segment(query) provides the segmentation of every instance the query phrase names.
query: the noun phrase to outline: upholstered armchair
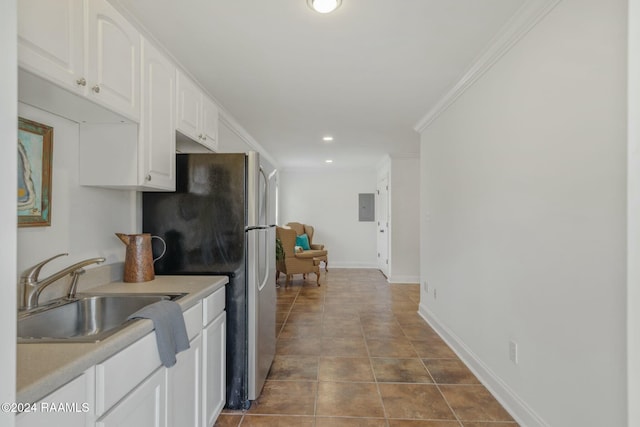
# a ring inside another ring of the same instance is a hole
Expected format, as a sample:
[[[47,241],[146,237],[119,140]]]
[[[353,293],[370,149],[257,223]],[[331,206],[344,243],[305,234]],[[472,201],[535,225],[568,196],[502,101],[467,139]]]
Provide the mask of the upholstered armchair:
[[[313,226],[296,222],[290,222],[285,225],[296,231],[296,236],[302,236],[306,234],[308,241],[309,245],[309,249],[304,249],[304,251],[308,256],[312,256],[319,259],[324,262],[325,267],[325,271],[328,271],[328,252],[325,248],[323,244],[313,243],[314,230]]]
[[[285,286],[291,282],[291,278],[293,274],[302,274],[306,276],[307,273],[315,273],[317,285],[320,286],[320,273],[319,268],[320,260],[316,258],[311,254],[303,252],[296,252],[295,248],[296,244],[296,234],[295,230],[281,227],[276,227],[276,237],[281,241],[284,254],[284,258],[276,261],[276,279],[277,281],[281,272],[286,275],[286,282]]]

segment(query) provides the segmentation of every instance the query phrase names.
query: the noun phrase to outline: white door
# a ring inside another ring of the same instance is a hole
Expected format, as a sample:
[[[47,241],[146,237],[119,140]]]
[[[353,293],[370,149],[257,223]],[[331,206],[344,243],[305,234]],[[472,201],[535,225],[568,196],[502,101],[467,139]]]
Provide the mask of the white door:
[[[377,220],[376,218],[377,228],[378,267],[388,278],[389,274],[389,203],[388,178],[387,175],[378,182],[376,197],[376,210]]]

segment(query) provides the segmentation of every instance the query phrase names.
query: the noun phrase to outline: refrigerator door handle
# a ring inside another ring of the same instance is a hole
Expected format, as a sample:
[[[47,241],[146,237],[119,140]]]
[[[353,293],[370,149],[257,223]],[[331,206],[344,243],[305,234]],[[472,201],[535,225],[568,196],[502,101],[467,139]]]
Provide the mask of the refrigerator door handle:
[[[277,224],[272,224],[270,225],[260,225],[250,226],[246,226],[244,231],[246,232],[254,230],[264,230],[275,227],[276,225]]]

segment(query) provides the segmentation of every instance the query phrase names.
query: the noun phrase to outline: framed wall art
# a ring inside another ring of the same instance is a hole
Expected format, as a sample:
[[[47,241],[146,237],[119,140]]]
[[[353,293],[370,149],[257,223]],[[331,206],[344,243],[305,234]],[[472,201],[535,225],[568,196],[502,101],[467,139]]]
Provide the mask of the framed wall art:
[[[18,213],[18,227],[51,226],[51,193],[53,128],[24,118],[18,118],[18,186],[17,191]]]

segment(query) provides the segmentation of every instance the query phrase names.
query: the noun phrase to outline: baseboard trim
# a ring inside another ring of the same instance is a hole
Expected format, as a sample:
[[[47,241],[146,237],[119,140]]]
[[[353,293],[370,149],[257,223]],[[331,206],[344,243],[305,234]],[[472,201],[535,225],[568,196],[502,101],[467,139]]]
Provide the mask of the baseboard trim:
[[[397,275],[393,275],[389,277],[388,278],[388,282],[394,284],[419,284],[420,280],[419,276],[407,276]]]
[[[435,314],[429,310],[421,303],[419,307],[418,313],[440,336],[469,368],[475,374],[478,379],[493,395],[522,427],[549,427],[549,425],[531,408],[500,378],[487,366],[481,360],[455,333],[441,323]]]
[[[378,269],[377,264],[370,264],[354,262],[353,263],[345,262],[333,262],[329,257],[329,272],[333,268],[337,268],[354,269],[359,268],[374,269]],[[320,268],[323,270],[323,267]]]

